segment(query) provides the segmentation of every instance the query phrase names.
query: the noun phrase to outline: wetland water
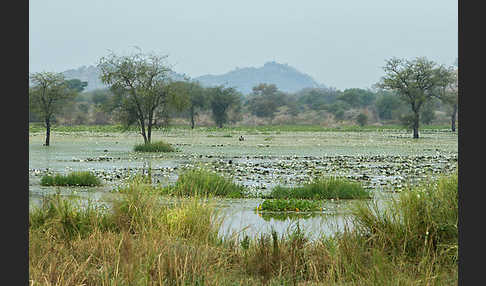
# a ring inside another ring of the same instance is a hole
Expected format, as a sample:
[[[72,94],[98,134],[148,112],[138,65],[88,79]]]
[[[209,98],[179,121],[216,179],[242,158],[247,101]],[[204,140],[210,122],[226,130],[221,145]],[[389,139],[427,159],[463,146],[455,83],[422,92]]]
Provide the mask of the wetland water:
[[[208,131],[180,129],[174,129],[168,132],[154,131],[152,141],[163,140],[174,145],[179,151],[169,154],[132,152],[133,146],[144,141],[136,132],[117,133],[81,132],[64,133],[56,132],[51,133],[51,147],[42,146],[45,138],[43,132],[29,134],[29,197],[31,206],[37,204],[43,195],[58,192],[64,195],[76,196],[101,203],[108,202],[112,196],[118,195],[114,190],[127,178],[150,169],[154,183],[168,184],[175,181],[180,170],[193,166],[205,166],[219,173],[232,176],[235,182],[245,185],[255,194],[264,194],[277,184],[294,185],[305,183],[315,176],[342,176],[361,181],[373,194],[373,199],[383,202],[407,185],[454,171],[457,167],[457,134],[445,131],[421,131],[419,140],[414,140],[408,132],[401,131],[337,132],[258,132]],[[324,212],[308,217],[303,213],[298,217],[284,217],[256,214],[253,209],[264,200],[253,198],[236,200],[222,199],[217,200],[218,207],[226,216],[222,229],[223,233],[234,231],[251,235],[273,228],[281,233],[297,222],[308,234],[331,233],[343,226],[349,201],[334,202],[328,201],[323,203]],[[76,170],[93,172],[104,181],[102,187],[40,187],[41,176],[49,173],[67,173]],[[245,137],[244,141],[238,141],[240,135]]]

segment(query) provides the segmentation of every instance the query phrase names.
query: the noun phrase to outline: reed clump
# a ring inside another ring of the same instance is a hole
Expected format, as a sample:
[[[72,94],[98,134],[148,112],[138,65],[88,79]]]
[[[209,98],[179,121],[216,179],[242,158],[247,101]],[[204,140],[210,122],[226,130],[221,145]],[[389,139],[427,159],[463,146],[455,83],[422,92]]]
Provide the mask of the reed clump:
[[[181,196],[193,196],[197,195],[202,196],[214,196],[232,198],[241,198],[245,196],[247,192],[244,186],[234,183],[231,178],[226,177],[209,170],[202,168],[195,168],[186,170],[180,174],[174,185],[164,188],[163,192],[167,194]]]
[[[316,200],[329,199],[363,199],[370,198],[370,194],[368,190],[364,189],[362,185],[358,182],[351,181],[347,179],[339,177],[322,177],[316,179],[309,183],[301,186],[290,187],[280,186],[274,187],[270,193],[264,197],[266,198],[281,199],[312,199]]]
[[[98,186],[102,184],[100,179],[96,175],[91,172],[87,171],[75,171],[65,175],[60,174],[50,175],[44,175],[41,179],[40,185],[44,186]]]

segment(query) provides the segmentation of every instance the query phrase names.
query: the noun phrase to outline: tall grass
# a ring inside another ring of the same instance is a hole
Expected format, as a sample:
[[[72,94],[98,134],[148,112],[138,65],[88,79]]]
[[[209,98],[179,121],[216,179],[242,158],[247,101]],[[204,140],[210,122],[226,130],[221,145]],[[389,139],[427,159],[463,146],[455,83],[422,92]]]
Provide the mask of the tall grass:
[[[175,149],[168,143],[161,141],[156,142],[144,143],[143,143],[135,145],[134,147],[134,151],[139,152],[175,152]]]
[[[353,225],[358,229],[360,233],[369,236],[369,243],[390,251],[398,255],[404,255],[412,257],[418,257],[432,253],[447,254],[453,260],[457,260],[458,218],[458,181],[457,174],[441,178],[433,182],[427,182],[422,185],[403,191],[399,197],[388,202],[386,208],[381,207],[374,201],[355,206],[353,210]]]
[[[274,231],[253,237],[229,235],[223,239],[218,236],[220,217],[206,198],[194,197],[166,202],[158,194],[158,190],[142,180],[134,179],[115,202],[111,211],[91,208],[88,213],[59,197],[44,208],[29,212],[29,278],[32,285],[457,285],[457,176],[453,175],[401,193],[400,197],[384,207],[362,201],[353,208],[351,219],[353,228],[347,228],[333,236],[325,236],[313,241],[307,238],[305,229],[296,224],[281,236]],[[59,235],[66,232],[53,225],[57,223],[75,221],[74,234],[82,230],[83,235]],[[58,209],[51,204],[60,204]],[[62,212],[63,207],[71,211]]]
[[[298,199],[353,199],[370,198],[370,194],[360,183],[347,180],[348,179],[337,177],[330,177],[328,178],[318,178],[312,182],[301,186],[291,187],[277,186],[273,188],[269,194],[265,196],[266,198],[283,199],[291,199],[289,198]]]
[[[49,175],[44,175],[41,179],[40,185],[45,186],[97,186],[101,185],[101,180],[92,173],[88,171],[77,171],[66,174],[68,175],[57,174],[53,176]]]
[[[182,196],[189,196],[200,195],[205,196],[209,195],[222,197],[237,198],[241,198],[246,195],[246,191],[245,187],[235,183],[229,178],[223,176],[209,170],[202,168],[195,168],[186,170],[180,174],[175,184],[164,189],[164,192],[168,194]]]

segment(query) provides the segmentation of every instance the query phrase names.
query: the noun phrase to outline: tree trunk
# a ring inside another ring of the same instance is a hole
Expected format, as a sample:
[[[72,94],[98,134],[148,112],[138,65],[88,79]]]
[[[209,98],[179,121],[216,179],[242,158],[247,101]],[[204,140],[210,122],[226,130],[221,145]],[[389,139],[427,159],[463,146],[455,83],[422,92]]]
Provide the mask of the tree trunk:
[[[456,103],[453,107],[453,111],[451,117],[451,128],[452,132],[455,132],[456,130],[456,119],[457,109],[457,105]]]
[[[419,126],[419,113],[417,112],[415,112],[414,120],[413,125],[413,137],[414,139],[418,139],[419,138],[419,134],[418,130]]]
[[[151,141],[151,136],[152,126],[152,122],[149,122],[147,128],[147,138],[149,144]]]
[[[190,110],[191,122],[191,129],[194,129],[195,124],[194,119],[194,108],[192,105]]]
[[[50,142],[50,127],[51,127],[50,123],[50,119],[48,117],[45,121],[46,127],[46,140],[44,145],[47,146],[49,146]]]

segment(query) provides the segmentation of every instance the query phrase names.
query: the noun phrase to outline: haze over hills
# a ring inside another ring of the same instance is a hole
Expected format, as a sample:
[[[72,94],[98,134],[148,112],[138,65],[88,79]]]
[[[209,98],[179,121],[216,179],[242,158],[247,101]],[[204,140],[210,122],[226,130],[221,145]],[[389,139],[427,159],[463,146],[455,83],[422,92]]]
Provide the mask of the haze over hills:
[[[253,87],[261,83],[275,84],[279,90],[286,92],[295,92],[304,88],[312,88],[325,87],[325,85],[317,83],[312,77],[295,69],[287,64],[282,64],[272,61],[266,63],[261,67],[257,68],[253,67],[238,68],[220,75],[205,75],[193,78],[192,80],[198,81],[205,87],[220,85],[229,86],[233,87],[244,94],[250,93]],[[77,69],[72,69],[62,72],[68,80],[75,78],[88,82],[87,91],[106,87],[99,78],[100,70],[94,66],[84,66]],[[171,77],[176,80],[182,80],[184,75],[174,72]]]

